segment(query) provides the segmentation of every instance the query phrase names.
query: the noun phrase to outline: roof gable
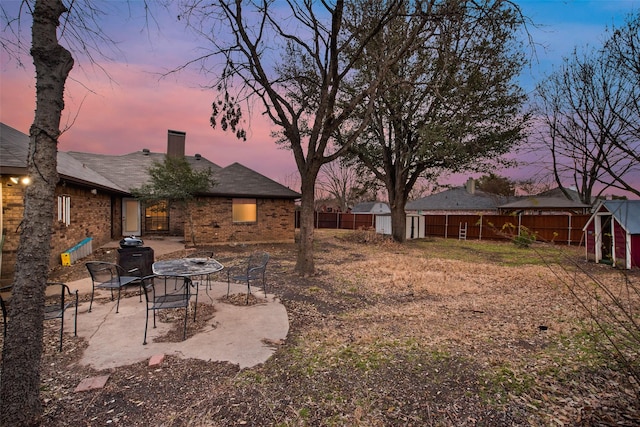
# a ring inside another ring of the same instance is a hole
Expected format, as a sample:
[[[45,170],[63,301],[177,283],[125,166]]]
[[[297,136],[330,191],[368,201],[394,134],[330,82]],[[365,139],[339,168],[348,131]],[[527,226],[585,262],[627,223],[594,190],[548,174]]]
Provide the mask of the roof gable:
[[[236,162],[224,168],[220,169],[213,174],[213,179],[217,182],[210,194],[220,196],[253,197],[266,197],[295,199],[300,197],[300,194],[270,179],[263,175]]]

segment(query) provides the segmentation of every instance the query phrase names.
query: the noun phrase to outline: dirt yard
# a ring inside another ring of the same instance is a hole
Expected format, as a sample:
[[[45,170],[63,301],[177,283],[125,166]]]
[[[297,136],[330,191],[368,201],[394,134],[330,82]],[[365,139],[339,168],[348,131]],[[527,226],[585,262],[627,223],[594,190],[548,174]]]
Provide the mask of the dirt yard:
[[[638,426],[640,418],[637,385],[627,380],[613,360],[600,352],[591,335],[592,325],[565,283],[563,264],[555,247],[545,253],[546,266],[534,249],[518,249],[513,244],[467,241],[421,240],[401,245],[379,239],[369,232],[317,232],[316,276],[302,279],[294,273],[296,250],[294,245],[261,245],[272,255],[266,279],[288,310],[291,330],[285,343],[270,343],[279,347],[273,357],[262,366],[241,370],[231,364],[169,358],[159,367],[149,368],[145,362],[100,373],[76,364],[85,345],[80,339],[65,335],[64,352],[57,353],[56,324],[46,322],[46,352],[42,365],[42,393],[46,426],[183,426],[343,426],[470,426],[557,425],[578,426],[607,425]],[[592,274],[615,282],[620,274],[608,267],[585,264],[582,250],[562,248],[562,253]],[[247,255],[255,246],[226,246],[212,248],[223,264]],[[104,389],[74,394],[75,386],[88,376],[111,374]],[[68,281],[87,276],[82,263],[53,272],[52,279]],[[115,252],[95,251],[93,259],[115,258]],[[631,278],[637,286],[639,277],[636,272]]]

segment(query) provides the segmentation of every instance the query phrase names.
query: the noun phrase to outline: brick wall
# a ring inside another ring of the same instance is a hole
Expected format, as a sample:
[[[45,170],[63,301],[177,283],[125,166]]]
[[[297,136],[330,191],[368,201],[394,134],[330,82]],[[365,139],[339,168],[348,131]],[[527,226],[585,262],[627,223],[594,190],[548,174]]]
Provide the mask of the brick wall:
[[[61,264],[61,253],[87,237],[93,237],[92,245],[94,249],[110,241],[112,237],[111,218],[117,215],[112,209],[112,197],[99,191],[94,196],[89,189],[70,185],[56,187],[56,201],[54,221],[52,228],[50,268]],[[2,177],[1,182],[2,188],[3,232],[5,236],[5,241],[2,250],[2,268],[0,280],[3,285],[9,285],[13,278],[20,236],[20,231],[19,227],[23,217],[23,204],[24,188],[19,185],[8,185],[8,177]],[[66,195],[70,197],[70,225],[68,226],[57,220],[57,195]]]
[[[5,238],[2,250],[2,261],[0,281],[1,286],[9,285],[13,276],[14,268],[19,240],[19,228],[23,215],[23,189],[21,185],[11,184],[8,176],[2,176],[0,180],[0,185],[2,185],[2,232]]]
[[[169,209],[169,230],[160,230],[149,228],[148,230],[145,215],[146,207],[143,203],[141,206],[141,232],[142,236],[149,235],[160,236],[164,235],[179,236],[184,236],[184,216],[182,207],[178,204],[172,204]]]
[[[253,243],[266,242],[293,242],[295,237],[295,221],[294,214],[295,208],[293,200],[269,199],[257,199],[257,223],[233,223],[232,216],[232,198],[207,198],[198,200],[192,209],[196,245],[208,245],[220,243],[237,242]],[[193,245],[189,228],[185,223],[185,242],[189,245]]]
[[[99,191],[94,195],[87,189],[68,185],[64,187],[58,186],[56,190],[56,196],[65,195],[70,196],[70,223],[68,227],[62,222],[57,221],[57,215],[54,220],[52,240],[52,266],[60,265],[60,254],[87,237],[93,237],[92,245],[94,249],[110,241],[112,237],[111,219],[112,215],[112,196]]]

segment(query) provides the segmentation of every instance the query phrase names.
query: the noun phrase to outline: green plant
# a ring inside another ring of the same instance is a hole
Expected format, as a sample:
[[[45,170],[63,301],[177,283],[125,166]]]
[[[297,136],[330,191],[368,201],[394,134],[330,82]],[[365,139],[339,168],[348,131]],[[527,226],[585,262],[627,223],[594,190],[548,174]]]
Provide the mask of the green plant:
[[[512,236],[512,242],[517,246],[521,248],[527,248],[536,241],[536,233],[532,231],[526,227],[521,225],[517,227],[510,223],[505,223],[502,228],[501,231]]]

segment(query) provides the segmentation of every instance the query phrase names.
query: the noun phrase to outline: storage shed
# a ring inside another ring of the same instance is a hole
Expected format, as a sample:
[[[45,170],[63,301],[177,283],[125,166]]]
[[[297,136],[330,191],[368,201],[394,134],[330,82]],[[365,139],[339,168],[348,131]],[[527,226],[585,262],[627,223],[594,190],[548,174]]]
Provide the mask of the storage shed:
[[[376,215],[383,214],[388,214],[391,212],[390,208],[388,204],[383,202],[362,202],[354,206],[351,210],[352,213],[357,214],[372,214]]]
[[[407,214],[406,219],[406,238],[410,239],[425,238],[425,216],[416,214]],[[385,214],[383,215],[376,215],[375,217],[376,233],[387,235],[392,235],[391,214]]]
[[[606,200],[598,203],[593,214],[583,229],[585,235],[586,259],[592,259],[596,262],[611,264],[618,267],[628,269],[640,267],[640,200]]]

